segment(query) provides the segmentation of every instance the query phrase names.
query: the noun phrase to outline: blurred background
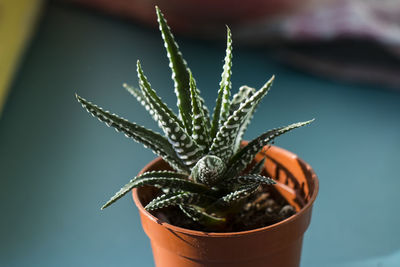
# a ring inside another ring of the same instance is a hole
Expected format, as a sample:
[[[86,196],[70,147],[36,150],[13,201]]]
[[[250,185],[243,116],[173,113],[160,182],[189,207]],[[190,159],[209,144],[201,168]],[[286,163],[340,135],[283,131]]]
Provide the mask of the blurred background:
[[[158,128],[143,109],[120,87],[125,81],[136,86],[135,69],[136,60],[140,59],[149,80],[168,105],[176,110],[168,64],[156,24],[154,6],[158,5],[165,15],[192,70],[208,106],[214,106],[225,50],[226,24],[231,28],[233,35],[233,93],[243,84],[258,88],[274,73],[277,77],[273,89],[257,112],[244,138],[251,139],[267,129],[316,117],[314,124],[276,140],[277,145],[295,152],[313,167],[320,179],[321,189],[315,205],[312,222],[304,240],[302,266],[342,266],[347,267],[400,266],[400,219],[398,204],[400,178],[397,167],[400,163],[400,0],[314,0],[302,1],[280,0],[202,0],[73,0],[69,1],[17,0],[0,0],[0,266],[153,266],[150,244],[141,228],[137,212],[130,198],[126,197],[108,210],[100,212],[100,205],[138,172],[154,155],[139,145],[103,126],[83,111],[74,98],[75,92],[113,112],[153,129]]]

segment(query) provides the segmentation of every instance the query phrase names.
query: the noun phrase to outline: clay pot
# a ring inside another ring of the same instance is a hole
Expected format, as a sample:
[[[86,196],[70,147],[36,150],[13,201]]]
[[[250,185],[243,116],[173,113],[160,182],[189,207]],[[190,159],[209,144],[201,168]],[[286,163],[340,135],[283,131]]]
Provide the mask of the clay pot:
[[[248,231],[223,233],[210,233],[191,230],[173,226],[153,216],[143,208],[153,197],[154,191],[149,186],[133,190],[133,198],[139,210],[143,228],[151,241],[156,267],[164,267],[225,266],[230,267],[241,266],[292,267],[299,266],[303,235],[310,223],[312,207],[318,193],[318,180],[314,172],[309,165],[292,153],[277,147],[273,146],[267,150],[266,146],[256,157],[256,162],[266,156],[265,169],[268,175],[277,181],[275,188],[290,204],[296,208],[297,213],[286,219],[270,226]],[[157,158],[148,164],[141,172],[164,169],[169,169],[167,164],[161,158]]]

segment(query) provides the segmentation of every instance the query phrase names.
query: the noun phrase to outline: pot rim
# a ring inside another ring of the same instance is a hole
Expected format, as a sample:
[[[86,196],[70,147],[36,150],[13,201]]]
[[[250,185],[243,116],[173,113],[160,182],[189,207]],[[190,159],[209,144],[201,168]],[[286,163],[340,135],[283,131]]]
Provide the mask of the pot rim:
[[[274,224],[259,228],[248,230],[236,232],[209,232],[194,230],[189,229],[173,225],[162,221],[158,218],[154,216],[146,210],[144,208],[138,196],[137,192],[138,188],[133,188],[132,191],[133,199],[140,212],[147,216],[151,220],[156,223],[165,227],[175,232],[178,232],[194,236],[222,237],[237,237],[245,235],[254,234],[260,232],[268,231],[272,229],[277,229],[281,227],[294,221],[304,214],[307,210],[311,208],[318,194],[319,188],[319,181],[314,171],[309,164],[305,162],[307,166],[310,166],[309,170],[313,175],[314,179],[314,190],[309,201],[301,210],[297,212],[293,215],[281,221]],[[275,146],[271,146],[280,150],[288,156],[291,157],[295,157],[300,159],[297,155],[285,149]],[[145,167],[150,166],[161,159],[161,157],[157,157],[147,164]]]

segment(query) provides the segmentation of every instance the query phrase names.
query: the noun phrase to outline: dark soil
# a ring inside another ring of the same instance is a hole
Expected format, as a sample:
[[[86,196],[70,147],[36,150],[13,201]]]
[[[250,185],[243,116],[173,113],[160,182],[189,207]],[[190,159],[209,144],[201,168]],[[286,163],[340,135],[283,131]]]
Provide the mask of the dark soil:
[[[260,186],[258,192],[247,199],[246,203],[244,203],[235,215],[229,218],[228,222],[223,229],[207,229],[185,216],[180,209],[175,207],[162,210],[153,213],[153,215],[163,221],[173,225],[188,229],[209,232],[236,232],[256,229],[274,224],[291,216],[296,213],[295,209],[276,191],[270,188],[273,187],[264,187]]]

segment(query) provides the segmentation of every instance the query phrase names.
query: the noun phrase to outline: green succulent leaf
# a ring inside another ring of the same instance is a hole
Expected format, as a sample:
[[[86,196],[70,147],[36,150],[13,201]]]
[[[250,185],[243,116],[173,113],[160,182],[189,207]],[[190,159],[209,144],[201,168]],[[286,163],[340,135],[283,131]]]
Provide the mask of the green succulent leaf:
[[[162,195],[152,200],[145,208],[147,210],[154,210],[170,206],[174,206],[183,204],[188,205],[207,205],[216,199],[205,194],[194,193],[190,192],[177,192],[175,193]]]
[[[226,207],[229,207],[233,205],[237,202],[243,199],[248,197],[257,191],[258,188],[260,184],[256,182],[257,183],[247,184],[240,187],[236,190],[224,196],[219,199],[211,206],[207,209],[212,211],[215,210],[225,210]]]
[[[141,103],[145,105],[146,110],[148,110],[150,114],[154,113],[157,120],[164,117],[164,119],[172,120],[178,124],[181,128],[185,128],[183,124],[175,114],[161,99],[157,94],[154,89],[152,89],[151,85],[148,81],[146,76],[145,76],[139,60],[137,62],[137,72],[139,81],[139,85],[142,91],[140,93],[139,97],[143,97],[145,99]],[[138,90],[132,91],[132,93],[138,94]],[[164,116],[159,115],[164,113]]]
[[[222,217],[218,217],[208,213],[202,208],[194,206],[185,205],[181,205],[179,206],[183,213],[194,221],[196,221],[203,225],[212,226],[222,225],[226,222],[226,218]]]
[[[258,174],[248,174],[246,175],[238,176],[238,177],[234,179],[236,183],[241,184],[252,184],[256,183],[270,185],[276,184],[276,182],[272,179],[268,177],[263,176]]]
[[[228,164],[228,170],[225,176],[227,179],[231,179],[236,176],[245,169],[248,164],[252,161],[255,156],[261,149],[275,138],[283,134],[292,130],[306,125],[312,122],[313,120],[308,121],[295,123],[287,126],[271,130],[264,133],[250,142],[244,147],[239,150],[231,159]]]
[[[231,115],[235,112],[246,99],[250,98],[256,91],[256,90],[257,89],[246,86],[241,86],[238,93],[234,95],[231,105],[230,114]],[[242,124],[235,139],[234,150],[233,148],[234,154],[238,150],[244,134],[250,122],[257,107],[260,102],[257,103],[257,104],[253,106],[252,111],[248,114],[246,118]]]
[[[122,132],[128,137],[131,138],[137,142],[142,143],[146,147],[150,148],[154,153],[160,156],[172,166],[176,171],[189,172],[190,170],[178,156],[172,146],[165,137],[141,126],[130,122],[114,114],[112,114],[93,104],[76,94],[77,99],[82,105],[92,116],[97,117],[101,121],[105,123],[110,127],[114,127],[117,131]]]
[[[204,193],[211,190],[209,188],[201,184],[195,183],[187,180],[187,174],[179,173],[168,171],[151,171],[135,177],[132,179],[115,194],[101,209],[103,209],[109,206],[128,192],[134,188],[135,188],[147,185],[158,187],[166,188],[177,189],[184,191],[194,192],[199,193]]]
[[[227,46],[226,50],[225,63],[223,67],[223,71],[221,75],[220,89],[219,90],[215,108],[214,110],[212,123],[211,128],[211,138],[214,138],[219,128],[226,120],[229,115],[230,103],[229,99],[230,95],[230,91],[232,86],[231,81],[231,77],[232,71],[231,73],[232,63],[232,41],[231,32],[228,26],[227,29]]]
[[[266,157],[264,157],[264,158],[256,163],[249,172],[251,174],[260,174],[262,171],[263,170],[266,159]]]
[[[212,128],[211,127],[210,114],[208,109],[203,98],[202,97],[199,97],[200,101],[203,111],[205,122],[206,120],[207,128],[208,130]],[[200,91],[197,87],[198,95],[200,96]]]
[[[171,143],[180,159],[184,162],[186,166],[191,167],[201,158],[202,154],[202,149],[196,144],[198,143],[193,142],[191,137],[181,126],[180,121],[161,101],[156,95],[155,93],[143,72],[139,61],[138,60],[137,68],[140,85],[142,90],[143,94],[148,102],[154,107],[153,109],[156,113],[160,124],[164,132],[167,137],[169,142]]]
[[[229,115],[232,115],[240,106],[243,103],[249,98],[256,92],[256,89],[245,85],[240,87],[237,93],[233,96],[230,107]]]
[[[203,151],[207,151],[209,148],[211,142],[208,130],[207,120],[201,107],[201,102],[200,97],[197,90],[195,81],[190,71],[190,84],[192,111],[192,124],[193,122],[192,131],[192,139],[201,147]]]
[[[159,26],[164,43],[167,53],[168,58],[170,62],[169,66],[170,66],[172,73],[172,78],[174,82],[175,92],[177,96],[177,103],[180,113],[182,119],[185,126],[186,131],[191,135],[191,109],[189,83],[189,70],[187,64],[182,55],[171,31],[163,15],[157,6],[156,10]]]
[[[125,83],[124,82],[123,86],[131,95],[135,97],[140,104],[145,108],[156,122],[158,122],[157,112],[152,108],[154,108],[147,100],[145,96],[142,92],[142,91],[136,88]]]
[[[223,160],[226,161],[233,155],[234,151],[235,142],[241,128],[250,114],[252,114],[254,106],[258,104],[261,99],[266,95],[270,88],[272,84],[274,77],[274,75],[264,86],[244,102],[240,106],[231,116],[229,116],[227,120],[217,133],[210,150],[210,153],[219,157]]]

